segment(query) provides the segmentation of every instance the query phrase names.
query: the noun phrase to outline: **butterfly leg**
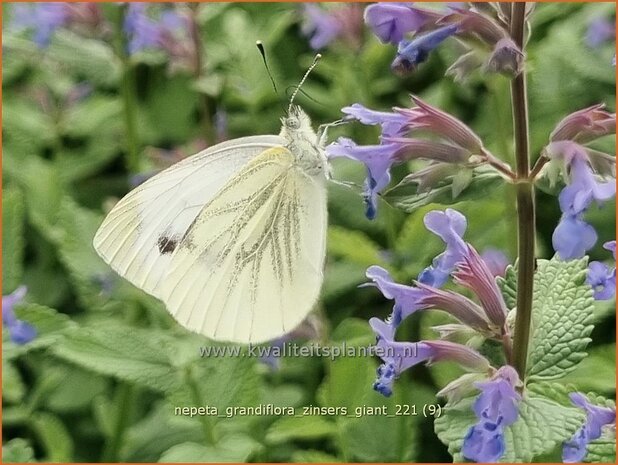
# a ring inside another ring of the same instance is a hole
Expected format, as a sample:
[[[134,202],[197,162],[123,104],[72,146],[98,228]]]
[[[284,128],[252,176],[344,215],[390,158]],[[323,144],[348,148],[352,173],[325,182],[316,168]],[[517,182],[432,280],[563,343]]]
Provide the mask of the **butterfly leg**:
[[[318,127],[317,136],[317,141],[318,147],[325,147],[327,142],[328,134],[328,128],[337,126],[348,123],[342,119],[341,119],[330,123],[323,124]]]

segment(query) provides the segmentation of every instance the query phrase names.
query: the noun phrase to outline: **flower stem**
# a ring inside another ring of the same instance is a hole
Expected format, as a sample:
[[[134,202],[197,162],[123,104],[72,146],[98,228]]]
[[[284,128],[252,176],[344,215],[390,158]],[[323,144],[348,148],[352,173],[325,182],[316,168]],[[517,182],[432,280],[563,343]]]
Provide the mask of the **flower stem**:
[[[523,71],[511,82],[511,96],[512,100],[517,181],[516,188],[518,228],[518,260],[517,309],[515,325],[513,349],[513,364],[523,381],[525,375],[531,324],[533,293],[533,286],[535,263],[535,217],[534,186],[530,176],[528,115],[526,81],[525,71]],[[524,35],[526,19],[526,2],[512,3],[511,35],[515,43],[524,51]]]
[[[194,52],[194,74],[197,81],[203,79],[203,49],[198,20],[197,19],[199,3],[191,4],[189,23],[190,25],[189,30]],[[201,122],[203,129],[203,133],[207,143],[210,145],[216,143],[216,134],[211,120],[209,100],[207,95],[199,90],[199,101],[201,117]]]
[[[125,129],[126,155],[126,167],[130,174],[138,173],[140,169],[139,156],[139,140],[137,132],[136,106],[135,95],[135,80],[133,67],[129,58],[124,30],[124,23],[126,11],[126,5],[123,5],[118,8],[118,13],[116,19],[116,52],[121,62],[121,68],[122,76],[120,88],[123,106],[123,113]]]

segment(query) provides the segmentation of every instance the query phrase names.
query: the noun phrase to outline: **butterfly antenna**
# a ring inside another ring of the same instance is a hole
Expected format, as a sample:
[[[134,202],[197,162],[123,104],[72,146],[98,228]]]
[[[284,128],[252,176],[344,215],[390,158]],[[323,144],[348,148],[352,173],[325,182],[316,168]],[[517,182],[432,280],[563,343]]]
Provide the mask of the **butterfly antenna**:
[[[298,92],[308,98],[310,100],[322,106],[326,106],[325,104],[319,101],[311,96],[305,91],[301,89]],[[296,89],[296,86],[292,85],[286,88],[286,93],[285,91],[286,96],[290,96],[290,90],[292,89]]]
[[[267,62],[266,57],[265,49],[261,40],[257,40],[256,45],[262,57],[265,68],[270,79],[274,90],[278,96],[278,92],[274,78]]]
[[[319,61],[322,57],[322,55],[318,53],[315,56],[312,63],[297,86],[290,99],[288,109],[288,113],[290,112],[294,101],[302,86],[312,71],[317,65]]]

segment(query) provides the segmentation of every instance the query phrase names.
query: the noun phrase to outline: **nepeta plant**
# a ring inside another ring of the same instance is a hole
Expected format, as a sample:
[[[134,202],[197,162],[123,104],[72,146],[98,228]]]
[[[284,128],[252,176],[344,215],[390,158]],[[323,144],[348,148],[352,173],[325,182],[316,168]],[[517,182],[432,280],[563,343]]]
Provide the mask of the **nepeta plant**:
[[[516,193],[518,260],[498,278],[472,245],[464,240],[467,219],[455,209],[429,211],[424,218],[426,228],[445,242],[445,251],[434,259],[411,285],[397,284],[386,269],[372,265],[365,274],[387,299],[395,301],[392,313],[385,319],[370,319],[382,360],[373,389],[390,397],[402,372],[420,363],[455,362],[468,372],[437,393],[447,399],[443,415],[435,421],[435,431],[456,460],[526,462],[542,456],[550,457],[561,447],[563,461],[613,461],[615,438],[615,402],[591,394],[586,395],[557,383],[583,359],[590,334],[594,299],[607,300],[615,296],[615,268],[599,262],[589,262],[585,254],[598,242],[598,234],[586,220],[587,211],[615,196],[615,157],[592,149],[588,143],[615,132],[616,118],[600,104],[572,113],[558,123],[533,167],[530,155],[524,43],[530,28],[528,20],[533,11],[524,3],[477,4],[469,8],[451,7],[447,12],[438,12],[404,4],[375,4],[365,8],[365,21],[382,42],[398,45],[391,69],[399,73],[412,72],[441,43],[454,37],[467,49],[448,71],[460,80],[475,69],[505,75],[511,82],[515,159],[514,168],[487,150],[480,137],[461,121],[413,96],[412,108],[394,108],[392,112],[376,111],[355,103],[342,109],[346,120],[382,127],[378,144],[362,146],[345,137],[327,147],[330,157],[346,157],[362,162],[367,170],[364,192],[367,218],[377,216],[379,194],[389,186],[391,166],[414,160],[427,160],[427,166],[407,177],[418,183],[418,195],[429,192],[445,180],[451,184],[453,201],[465,190],[474,190],[488,175],[511,185]],[[550,260],[535,259],[535,185],[548,181],[552,187],[563,183],[558,199],[562,215],[552,237],[556,255]],[[396,340],[397,328],[414,312],[438,309],[449,313],[454,323],[433,327],[439,338],[412,342]],[[615,240],[603,245],[615,254]],[[456,288],[442,289],[452,281]]]

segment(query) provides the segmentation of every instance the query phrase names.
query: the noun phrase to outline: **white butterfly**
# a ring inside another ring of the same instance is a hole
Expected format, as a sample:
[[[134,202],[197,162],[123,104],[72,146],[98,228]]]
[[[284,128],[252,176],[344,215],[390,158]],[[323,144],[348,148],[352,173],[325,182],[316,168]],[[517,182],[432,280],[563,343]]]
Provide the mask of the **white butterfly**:
[[[318,297],[323,277],[327,225],[326,190],[328,167],[324,149],[325,137],[316,135],[306,114],[298,107],[291,104],[279,135],[266,135],[241,138],[218,144],[174,165],[145,182],[119,201],[105,219],[96,234],[93,243],[97,252],[114,270],[133,284],[163,301],[174,318],[184,327],[214,339],[244,343],[258,343],[278,337],[294,329],[312,309]]]

